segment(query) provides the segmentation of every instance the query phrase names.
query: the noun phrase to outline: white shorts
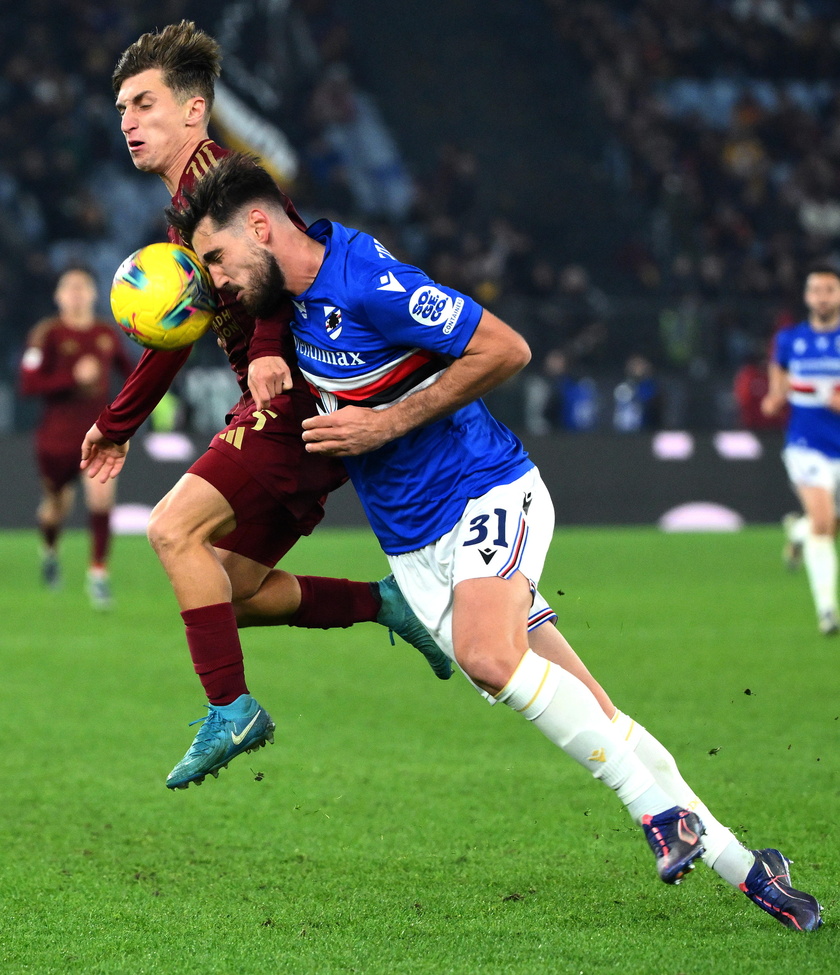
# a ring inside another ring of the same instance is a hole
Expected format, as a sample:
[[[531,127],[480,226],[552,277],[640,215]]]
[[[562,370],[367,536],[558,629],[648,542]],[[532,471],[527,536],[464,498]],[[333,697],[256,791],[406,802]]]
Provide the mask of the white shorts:
[[[528,622],[528,631],[548,621],[556,622],[557,616],[536,589],[554,531],[554,506],[536,467],[511,484],[498,486],[479,498],[469,501],[459,522],[446,534],[436,541],[419,550],[388,557],[390,567],[408,603],[445,653],[454,660],[452,633],[453,592],[456,584],[467,579],[498,577],[509,579],[519,571],[529,580],[534,597]]]
[[[819,487],[829,491],[835,498],[835,504],[840,509],[840,459],[832,458],[812,448],[789,446],[783,450],[782,455],[789,479],[794,486]]]

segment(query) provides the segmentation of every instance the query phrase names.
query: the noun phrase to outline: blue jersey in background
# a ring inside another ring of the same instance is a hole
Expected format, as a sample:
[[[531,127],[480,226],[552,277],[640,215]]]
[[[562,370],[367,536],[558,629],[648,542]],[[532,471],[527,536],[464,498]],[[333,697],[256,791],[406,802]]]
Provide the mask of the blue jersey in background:
[[[791,407],[786,439],[788,445],[813,448],[830,457],[840,458],[840,416],[826,405],[833,390],[840,387],[840,328],[825,333],[817,331],[806,321],[778,332],[775,344],[774,359],[788,373],[789,381],[788,399]]]

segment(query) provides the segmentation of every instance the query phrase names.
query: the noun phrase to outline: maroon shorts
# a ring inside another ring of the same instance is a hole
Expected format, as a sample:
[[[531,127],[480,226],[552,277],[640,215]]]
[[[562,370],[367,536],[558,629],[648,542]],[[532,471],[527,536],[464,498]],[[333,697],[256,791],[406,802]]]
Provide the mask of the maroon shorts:
[[[210,483],[228,500],[236,517],[236,530],[213,544],[273,568],[301,536],[310,534],[323,517],[325,497],[348,479],[343,465],[334,459],[307,454],[301,437],[303,416],[311,414],[310,403],[300,403],[300,416],[296,397],[286,395],[276,399],[267,410],[258,410],[250,400],[212,440],[207,451],[189,469],[189,473],[196,474]]]
[[[57,493],[67,486],[76,482],[80,476],[80,451],[77,446],[71,451],[64,450],[60,451],[48,450],[39,445],[36,449],[36,457],[39,474],[52,491]]]

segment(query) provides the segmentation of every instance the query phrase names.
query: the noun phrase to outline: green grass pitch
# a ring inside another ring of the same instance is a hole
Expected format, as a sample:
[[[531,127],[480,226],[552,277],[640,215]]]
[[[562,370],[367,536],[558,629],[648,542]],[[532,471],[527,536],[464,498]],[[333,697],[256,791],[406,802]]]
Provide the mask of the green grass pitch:
[[[416,652],[372,623],[333,632],[262,628],[243,632],[249,685],[278,724],[275,746],[236,759],[218,779],[176,794],[164,788],[164,777],[190,743],[205,700],[189,660],[173,595],[144,538],[117,538],[112,567],[117,606],[109,615],[93,613],[82,593],[87,538],[73,532],[63,541],[64,589],[56,594],[39,588],[37,540],[30,531],[0,534],[3,687],[0,822],[3,912],[0,921],[0,973],[261,975],[550,973],[653,975],[817,974],[838,972],[840,641],[818,636],[804,576],[782,569],[780,530],[766,527],[729,535],[663,535],[652,529],[558,531],[541,586],[561,614],[561,628],[617,702],[670,747],[684,774],[719,817],[752,846],[778,846],[796,861],[792,876],[825,904],[826,925],[814,935],[789,932],[702,866],[677,889],[659,883],[647,846],[614,797],[509,710],[486,705],[460,676],[438,683]],[[378,579],[388,568],[369,532],[322,530],[291,553],[285,567],[303,573]]]

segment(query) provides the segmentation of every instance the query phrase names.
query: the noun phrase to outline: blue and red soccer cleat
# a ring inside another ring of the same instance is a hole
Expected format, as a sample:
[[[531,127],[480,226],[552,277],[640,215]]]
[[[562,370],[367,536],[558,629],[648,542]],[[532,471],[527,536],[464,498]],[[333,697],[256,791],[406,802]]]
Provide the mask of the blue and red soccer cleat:
[[[795,930],[814,931],[822,925],[821,906],[813,896],[793,888],[788,867],[789,861],[780,851],[773,849],[754,851],[755,862],[740,888],[750,900],[785,926]]]
[[[655,855],[658,874],[661,880],[669,884],[678,884],[683,877],[693,869],[694,863],[705,851],[701,838],[704,827],[697,814],[677,806],[654,816],[647,815],[643,817],[642,823],[647,841]]]

